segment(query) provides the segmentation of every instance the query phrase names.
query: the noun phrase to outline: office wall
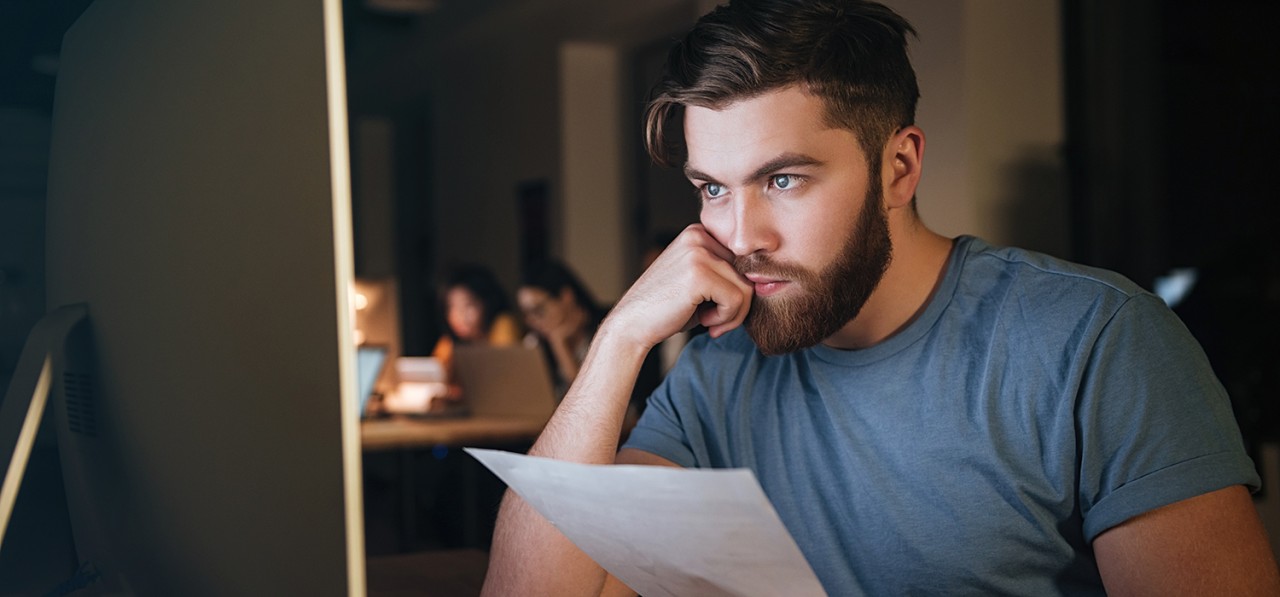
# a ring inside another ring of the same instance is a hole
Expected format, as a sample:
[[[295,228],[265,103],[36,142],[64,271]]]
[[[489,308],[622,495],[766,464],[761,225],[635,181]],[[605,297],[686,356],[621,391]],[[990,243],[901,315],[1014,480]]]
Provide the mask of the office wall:
[[[630,284],[627,244],[628,228],[625,223],[633,196],[627,169],[633,162],[631,148],[636,129],[623,124],[633,112],[624,106],[632,96],[623,50],[611,44],[576,42],[561,43],[559,56],[561,103],[564,257],[585,279],[590,279],[598,297],[609,302],[615,302]]]
[[[490,265],[511,288],[518,278],[519,228],[516,192],[522,182],[546,180],[553,194],[561,193],[560,170],[561,128],[559,124],[559,90],[557,84],[558,37],[552,29],[537,26],[525,27],[515,18],[483,22],[444,41],[433,78],[431,128],[434,163],[422,167],[435,169],[432,179],[434,241],[441,265],[470,260]],[[559,229],[553,239],[553,251],[558,251],[564,231]],[[553,222],[560,214],[552,209]]]
[[[973,234],[999,244],[1012,244],[1068,256],[1068,212],[1065,176],[1063,82],[1059,0],[889,0],[885,1],[911,21],[920,35],[910,50],[922,91],[917,122],[926,132],[925,174],[918,192],[918,207],[926,223],[945,235]]]
[[[631,149],[607,145],[589,136],[592,126],[630,132],[636,129],[615,115],[638,101],[614,85],[604,85],[593,78],[613,66],[596,59],[587,70],[561,66],[566,60],[585,67],[586,54],[563,51],[564,44],[595,45],[626,63],[626,48],[660,37],[690,23],[697,13],[692,0],[651,0],[641,3],[612,0],[479,0],[467,3],[448,3],[436,12],[414,18],[388,19],[349,9],[349,67],[352,109],[357,118],[391,121],[397,172],[382,172],[373,164],[356,168],[357,215],[367,210],[360,205],[380,198],[359,196],[361,187],[385,189],[395,203],[399,242],[394,263],[408,292],[417,285],[410,278],[429,269],[435,278],[455,262],[478,262],[491,266],[509,288],[518,282],[521,254],[520,189],[544,184],[549,199],[545,213],[550,255],[564,258],[582,272],[588,286],[605,301],[616,298],[625,282],[619,273],[626,260],[618,233],[604,232],[622,226],[627,199],[616,178],[603,197],[591,197],[591,177],[581,179],[583,209],[570,214],[564,207],[570,183],[565,177],[570,163],[598,172],[602,169],[629,170]],[[576,146],[593,148],[565,155],[566,126],[589,132],[576,137]],[[403,240],[414,224],[427,230],[420,239]],[[393,184],[361,182],[362,176],[394,177]],[[411,222],[403,223],[406,207],[422,210]],[[604,98],[613,98],[609,116],[600,116]],[[577,89],[578,104],[567,102],[566,89]],[[426,300],[431,291],[428,283],[419,287],[419,299]],[[591,125],[584,125],[579,113],[598,115]],[[412,310],[420,301],[406,295],[404,305]],[[405,182],[422,185],[421,192],[406,188]],[[379,253],[360,239],[369,255]],[[602,162],[603,152],[615,156]]]
[[[545,180],[551,193],[548,218],[551,255],[567,260],[598,299],[608,302],[618,299],[629,284],[634,241],[626,224],[632,210],[633,145],[639,133],[638,123],[628,120],[645,91],[631,88],[629,66],[632,49],[688,26],[698,14],[697,3],[687,0],[639,3],[611,0],[604,2],[512,2],[477,18],[466,27],[443,38],[433,64],[441,70],[431,91],[435,172],[433,188],[437,248],[441,263],[468,259],[489,264],[513,287],[518,278],[520,225],[516,200],[519,185]]]

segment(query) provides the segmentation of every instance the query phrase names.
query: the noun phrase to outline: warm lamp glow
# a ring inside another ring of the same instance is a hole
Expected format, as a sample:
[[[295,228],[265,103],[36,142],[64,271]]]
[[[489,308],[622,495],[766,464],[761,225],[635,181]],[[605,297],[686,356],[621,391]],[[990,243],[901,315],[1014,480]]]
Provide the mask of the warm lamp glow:
[[[369,344],[387,347],[391,358],[399,357],[398,314],[396,300],[395,280],[391,278],[355,278],[349,289],[349,308],[357,345]]]
[[[369,304],[367,295],[355,288],[350,288],[350,299],[351,319],[353,330],[353,337],[355,345],[359,346],[365,344],[366,336],[360,325],[360,320],[356,313],[367,308]]]

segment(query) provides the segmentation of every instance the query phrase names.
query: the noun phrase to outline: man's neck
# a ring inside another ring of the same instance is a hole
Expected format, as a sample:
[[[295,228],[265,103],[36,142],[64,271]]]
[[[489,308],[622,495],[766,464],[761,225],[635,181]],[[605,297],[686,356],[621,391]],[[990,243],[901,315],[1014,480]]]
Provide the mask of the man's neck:
[[[904,329],[925,310],[934,292],[944,276],[953,240],[931,231],[916,219],[890,228],[893,241],[893,252],[890,264],[876,289],[868,299],[858,316],[823,342],[827,346],[840,349],[862,349],[878,344]]]

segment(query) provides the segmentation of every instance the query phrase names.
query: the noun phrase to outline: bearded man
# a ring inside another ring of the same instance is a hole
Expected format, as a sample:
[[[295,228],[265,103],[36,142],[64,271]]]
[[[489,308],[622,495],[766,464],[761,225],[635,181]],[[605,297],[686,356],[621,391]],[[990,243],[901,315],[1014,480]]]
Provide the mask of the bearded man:
[[[913,119],[919,90],[905,48],[911,25],[880,4],[853,0],[737,0],[706,15],[674,49],[648,109],[645,141],[654,160],[682,168],[701,198],[700,223],[687,228],[636,282],[599,328],[580,374],[531,454],[580,462],[751,468],[828,593],[847,595],[954,594],[1280,594],[1280,575],[1248,493],[1260,483],[1241,441],[1224,391],[1189,333],[1159,299],[1118,275],[967,237],[945,238],[926,227],[914,209],[926,138]],[[499,515],[486,595],[628,593],[515,495],[509,493]],[[690,344],[620,451],[616,443],[632,384],[649,348],[695,323],[710,330]]]

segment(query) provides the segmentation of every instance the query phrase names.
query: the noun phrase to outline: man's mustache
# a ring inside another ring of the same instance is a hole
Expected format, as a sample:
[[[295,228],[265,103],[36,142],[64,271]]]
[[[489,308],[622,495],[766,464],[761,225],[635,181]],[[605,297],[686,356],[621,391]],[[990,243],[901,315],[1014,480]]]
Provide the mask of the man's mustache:
[[[806,269],[797,265],[776,261],[763,254],[753,253],[752,254],[734,257],[734,268],[740,275],[755,274],[773,279],[795,282],[807,282],[814,276]]]

